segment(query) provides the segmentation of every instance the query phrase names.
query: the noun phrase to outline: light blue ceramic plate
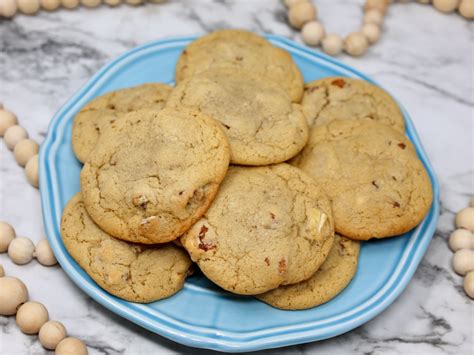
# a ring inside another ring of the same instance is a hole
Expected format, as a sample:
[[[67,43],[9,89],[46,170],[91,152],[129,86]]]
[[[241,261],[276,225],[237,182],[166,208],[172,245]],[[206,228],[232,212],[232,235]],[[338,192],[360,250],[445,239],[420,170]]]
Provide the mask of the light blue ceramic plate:
[[[136,48],[122,55],[99,71],[80,91],[65,104],[52,120],[48,134],[40,152],[40,187],[46,232],[54,252],[63,269],[78,286],[91,297],[112,311],[158,334],[185,345],[222,351],[239,352],[279,347],[325,339],[348,331],[366,322],[384,310],[406,287],[424,254],[434,233],[439,213],[439,188],[433,171],[408,114],[404,111],[408,135],[415,145],[431,177],[434,191],[434,204],[424,220],[415,230],[400,237],[363,244],[357,274],[351,284],[339,295],[327,304],[306,311],[283,311],[275,309],[250,297],[241,297],[224,292],[201,276],[189,278],[183,290],[171,298],[150,304],[144,305],[127,302],[110,295],[95,284],[68,254],[62,243],[60,233],[60,222],[62,210],[69,198],[79,190],[79,177],[81,165],[74,157],[71,146],[71,130],[73,117],[83,105],[93,98],[109,91],[152,81],[168,83],[173,82],[175,63],[183,48],[194,38],[189,37],[156,41]],[[304,75],[306,81],[328,76],[338,75],[372,80],[355,70],[335,60],[280,37],[267,36],[272,42],[290,52]]]

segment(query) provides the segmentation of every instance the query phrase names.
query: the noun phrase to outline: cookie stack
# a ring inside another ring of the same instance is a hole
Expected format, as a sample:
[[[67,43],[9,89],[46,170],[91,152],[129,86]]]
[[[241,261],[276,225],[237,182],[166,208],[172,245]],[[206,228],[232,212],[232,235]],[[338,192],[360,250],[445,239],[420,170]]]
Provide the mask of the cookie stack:
[[[399,235],[415,227],[428,211],[432,199],[430,181],[412,145],[404,134],[404,122],[398,106],[388,94],[366,82],[344,78],[327,78],[304,85],[302,75],[288,53],[255,34],[238,30],[221,30],[197,39],[184,50],[177,63],[175,88],[160,84],[147,84],[106,94],[91,101],[75,117],[71,141],[75,154],[84,165],[81,174],[81,192],[73,197],[64,210],[61,228],[65,245],[72,257],[104,289],[117,296],[134,302],[149,302],[170,296],[181,289],[193,260],[206,277],[227,291],[252,296],[280,309],[304,309],[327,302],[344,289],[356,273],[361,240]]]

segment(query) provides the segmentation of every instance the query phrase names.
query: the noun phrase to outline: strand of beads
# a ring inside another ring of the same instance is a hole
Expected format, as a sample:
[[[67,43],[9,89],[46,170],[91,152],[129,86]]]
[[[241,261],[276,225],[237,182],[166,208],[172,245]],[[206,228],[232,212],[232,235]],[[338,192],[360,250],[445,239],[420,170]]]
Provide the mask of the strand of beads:
[[[54,320],[49,320],[49,312],[43,304],[35,301],[29,301],[29,294],[26,285],[18,278],[6,276],[3,268],[0,264],[0,297],[0,315],[5,316],[11,316],[16,315],[16,322],[21,331],[25,334],[32,335],[38,334],[39,341],[43,347],[49,350],[55,350],[55,355],[64,355],[68,354],[83,355],[88,355],[87,346],[79,339],[71,337],[67,337],[67,330],[61,322]]]

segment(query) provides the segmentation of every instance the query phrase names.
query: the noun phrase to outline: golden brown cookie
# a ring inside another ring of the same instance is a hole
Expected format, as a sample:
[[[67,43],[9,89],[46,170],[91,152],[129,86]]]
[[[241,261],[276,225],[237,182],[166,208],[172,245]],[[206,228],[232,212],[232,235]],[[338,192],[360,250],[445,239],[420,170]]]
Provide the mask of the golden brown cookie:
[[[231,30],[219,30],[199,38],[187,46],[180,57],[176,67],[176,79],[177,83],[198,73],[216,68],[239,69],[246,69],[259,76],[264,76],[282,86],[294,102],[300,102],[303,92],[303,78],[298,68],[288,52],[275,46],[259,35],[247,31],[235,29]]]
[[[160,110],[164,107],[166,100],[173,87],[159,83],[149,83],[133,87],[110,92],[94,99],[87,104],[76,116],[73,123],[72,140],[73,149],[76,156],[81,162],[85,162],[88,156],[93,149],[103,131],[119,118],[126,113],[142,109]]]
[[[336,232],[353,239],[363,240],[388,237],[404,233],[415,227],[427,213],[432,203],[432,189],[429,177],[412,144],[403,134],[384,124],[367,119],[357,120],[336,120],[324,125],[313,126],[310,132],[310,140],[302,153],[292,160],[292,164],[299,167],[315,179],[316,183],[323,188],[331,200],[334,216]]]
[[[201,113],[167,108],[159,112],[146,110],[131,112],[110,126],[99,139],[95,148],[81,172],[81,187],[86,208],[92,219],[105,231],[114,237],[128,241],[148,244],[168,242],[179,237],[183,233],[203,215],[216,195],[219,185],[224,178],[229,164],[229,148],[226,136],[217,122]]]
[[[167,244],[156,246],[148,246],[120,241],[112,237],[98,227],[87,214],[80,193],[72,197],[64,209],[61,224],[61,233],[64,244],[69,253],[75,260],[97,284],[108,292],[120,298],[134,302],[148,303],[171,296],[180,290],[183,286],[191,261],[185,251],[171,244]]]
[[[329,301],[338,295],[350,283],[356,272],[360,247],[360,243],[338,235],[336,235],[333,245],[329,252],[325,261],[314,275],[309,279],[293,285],[281,286],[273,290],[257,296],[258,299],[277,308],[288,310],[298,310],[310,308],[320,305]]]
[[[308,137],[308,129],[306,121],[299,104],[292,103],[290,98],[280,86],[250,72],[238,69],[215,69],[185,79],[179,83],[168,99],[167,106],[179,108],[184,107],[199,111],[219,121],[222,125],[229,139],[231,151],[231,163],[241,165],[266,165],[285,161],[296,155],[306,144]]]
[[[228,291],[239,294],[253,295],[265,292],[281,285],[296,283],[311,277],[324,260],[322,256],[323,250],[332,244],[334,236],[333,222],[330,204],[326,196],[310,177],[298,169],[287,164],[280,164],[264,167],[230,167],[226,177],[213,204],[200,221],[187,231],[181,239],[183,245],[202,271],[209,279]]]
[[[391,126],[395,129],[401,132],[405,132],[404,118],[396,102],[389,94],[379,87],[362,80],[342,77],[330,77],[310,82],[306,84],[302,102],[303,111],[307,119],[309,125],[322,125],[336,119],[343,120],[350,120],[364,118],[368,118]]]

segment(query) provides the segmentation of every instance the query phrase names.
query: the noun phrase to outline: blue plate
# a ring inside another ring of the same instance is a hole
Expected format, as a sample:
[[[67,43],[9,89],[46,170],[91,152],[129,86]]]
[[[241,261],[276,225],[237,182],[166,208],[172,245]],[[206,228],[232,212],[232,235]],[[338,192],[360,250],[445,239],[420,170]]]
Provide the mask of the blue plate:
[[[434,173],[407,112],[403,110],[407,128],[407,134],[416,147],[419,155],[430,175],[434,191],[433,206],[424,220],[416,229],[400,237],[366,243],[362,245],[357,274],[349,286],[333,300],[319,307],[302,311],[284,311],[273,308],[250,297],[236,296],[221,290],[202,276],[189,277],[183,290],[171,298],[146,305],[127,302],[112,296],[97,286],[68,254],[61,240],[60,231],[61,213],[69,198],[79,190],[79,177],[81,165],[74,156],[71,146],[71,131],[73,116],[92,98],[110,91],[151,81],[173,83],[175,63],[182,50],[195,37],[186,37],[156,41],[136,48],[120,56],[102,69],[75,95],[57,113],[50,124],[49,131],[40,151],[40,188],[46,232],[53,250],[63,269],[76,284],[91,297],[112,311],[158,334],[185,345],[222,351],[240,352],[287,346],[329,338],[348,331],[366,322],[384,310],[406,287],[424,254],[434,233],[439,213],[439,188]],[[304,75],[306,81],[334,75],[360,78],[373,82],[363,74],[331,58],[308,49],[284,38],[273,36],[266,36],[270,41],[290,52]]]

